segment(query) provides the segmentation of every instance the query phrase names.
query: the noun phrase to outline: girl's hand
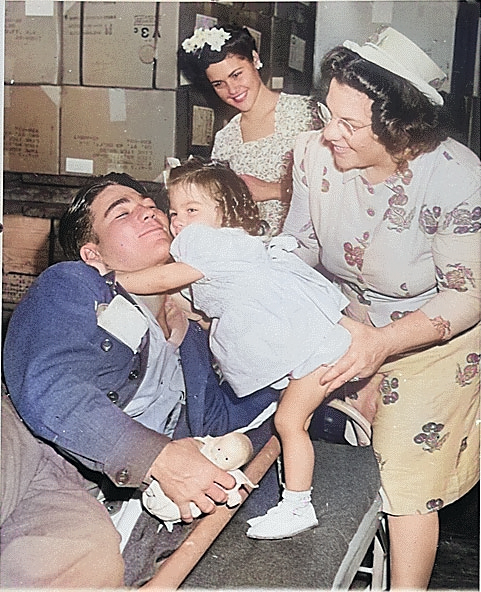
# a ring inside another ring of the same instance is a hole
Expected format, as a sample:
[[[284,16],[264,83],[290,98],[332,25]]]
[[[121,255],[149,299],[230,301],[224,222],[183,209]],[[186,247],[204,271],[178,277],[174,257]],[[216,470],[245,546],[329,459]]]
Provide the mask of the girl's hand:
[[[165,307],[165,319],[169,334],[169,339],[167,340],[176,347],[179,347],[183,341],[188,329],[188,321],[187,316],[181,308],[177,306],[172,297],[166,296],[164,307]]]
[[[324,385],[330,382],[327,393],[330,393],[353,379],[362,379],[374,375],[389,355],[393,354],[393,349],[386,338],[383,328],[376,328],[344,317],[340,322],[351,333],[352,341],[348,351],[321,377],[320,384]]]

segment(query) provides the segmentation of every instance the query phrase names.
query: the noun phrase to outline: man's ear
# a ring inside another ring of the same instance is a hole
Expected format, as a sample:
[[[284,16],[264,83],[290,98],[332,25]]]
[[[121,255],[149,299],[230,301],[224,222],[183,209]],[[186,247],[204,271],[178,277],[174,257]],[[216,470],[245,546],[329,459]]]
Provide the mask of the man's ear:
[[[91,242],[88,242],[80,248],[80,255],[83,261],[88,264],[92,265],[96,263],[103,263],[103,259],[98,249],[98,245]]]
[[[93,243],[89,242],[84,245],[80,248],[80,255],[83,261],[88,265],[97,269],[101,275],[105,275],[108,271],[107,267],[104,264],[103,259],[98,249],[98,246]]]

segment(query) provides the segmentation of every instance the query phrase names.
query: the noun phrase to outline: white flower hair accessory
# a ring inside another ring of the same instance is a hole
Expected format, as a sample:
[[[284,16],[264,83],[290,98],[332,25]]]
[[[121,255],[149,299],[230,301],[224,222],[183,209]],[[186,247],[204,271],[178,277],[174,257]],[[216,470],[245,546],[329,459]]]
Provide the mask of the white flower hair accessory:
[[[182,44],[182,47],[186,53],[194,53],[203,48],[205,44],[209,45],[212,51],[221,51],[221,49],[227,40],[232,36],[222,28],[211,28],[213,29],[198,28],[190,38],[185,39]]]

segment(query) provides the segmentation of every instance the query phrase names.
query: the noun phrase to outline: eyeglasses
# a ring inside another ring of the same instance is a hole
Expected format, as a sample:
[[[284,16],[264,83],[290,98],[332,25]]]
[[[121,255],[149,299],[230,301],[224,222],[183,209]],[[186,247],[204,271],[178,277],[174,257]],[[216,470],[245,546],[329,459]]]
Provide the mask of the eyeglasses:
[[[344,119],[336,118],[336,122],[343,136],[349,138],[356,132],[361,129],[371,126],[372,124],[370,123],[363,126],[355,127],[350,123]],[[333,120],[332,114],[326,105],[320,102],[317,103],[318,111],[318,116],[322,123],[326,126]]]

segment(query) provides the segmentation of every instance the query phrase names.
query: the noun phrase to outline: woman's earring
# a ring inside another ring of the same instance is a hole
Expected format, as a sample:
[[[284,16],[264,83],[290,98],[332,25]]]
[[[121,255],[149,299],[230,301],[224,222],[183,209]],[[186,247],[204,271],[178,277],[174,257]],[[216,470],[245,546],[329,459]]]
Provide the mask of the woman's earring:
[[[255,67],[258,71],[259,70],[263,67],[263,63],[262,63],[259,58],[255,63]]]

